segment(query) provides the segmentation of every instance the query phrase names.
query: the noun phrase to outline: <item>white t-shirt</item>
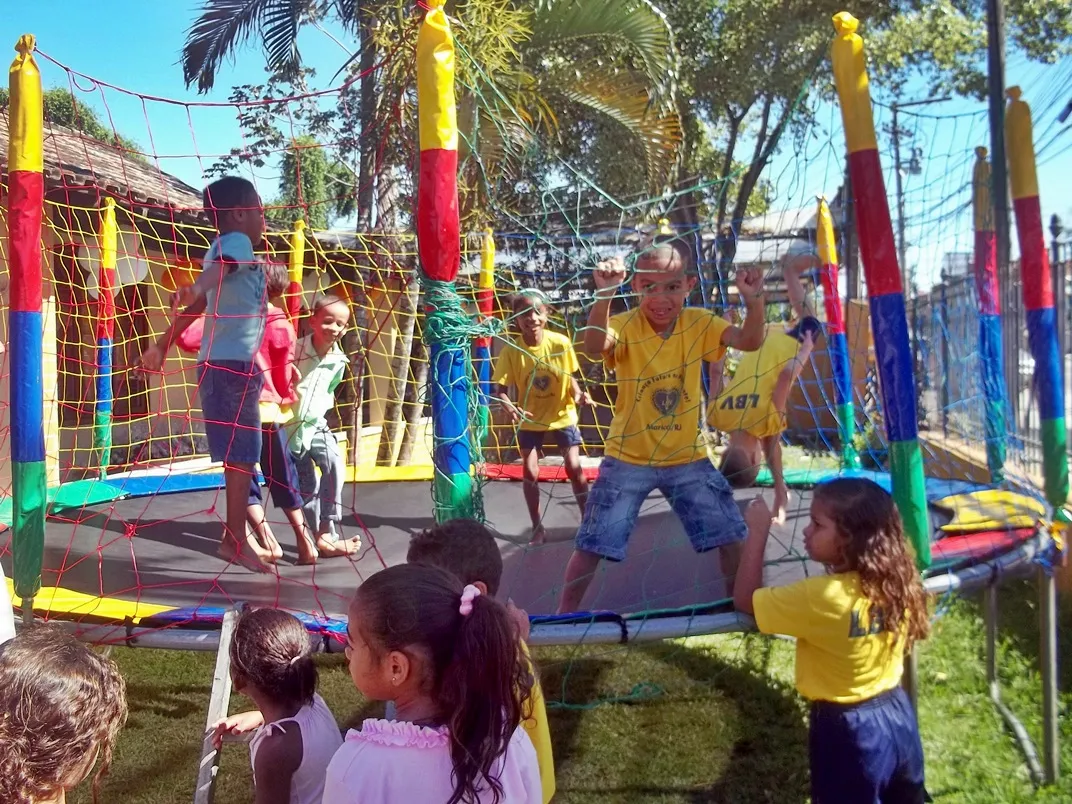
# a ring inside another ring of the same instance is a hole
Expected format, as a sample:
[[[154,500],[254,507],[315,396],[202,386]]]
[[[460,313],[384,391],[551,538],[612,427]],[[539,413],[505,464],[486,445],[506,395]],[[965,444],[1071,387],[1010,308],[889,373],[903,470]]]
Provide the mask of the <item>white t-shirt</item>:
[[[15,636],[15,628],[12,604],[7,582],[3,572],[2,566],[0,569],[0,645],[11,639]]]
[[[323,800],[332,804],[397,804],[404,802],[427,804],[445,804],[451,797],[454,787],[451,777],[453,771],[448,730],[444,727],[436,729],[405,722],[370,719],[364,721],[361,731],[351,730],[328,766]],[[502,786],[501,804],[543,804],[543,795],[536,752],[524,728],[518,726],[494,773]],[[493,801],[492,791],[486,790],[479,795],[479,804],[489,804]]]

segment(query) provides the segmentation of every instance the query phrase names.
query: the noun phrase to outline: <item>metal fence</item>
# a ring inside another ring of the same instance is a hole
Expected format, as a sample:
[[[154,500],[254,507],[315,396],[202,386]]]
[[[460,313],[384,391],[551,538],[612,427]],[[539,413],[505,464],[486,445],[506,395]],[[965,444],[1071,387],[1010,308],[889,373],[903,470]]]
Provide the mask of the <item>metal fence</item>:
[[[979,354],[979,327],[978,302],[974,278],[970,275],[947,277],[929,293],[917,296],[908,307],[914,343],[921,429],[928,428],[982,447],[985,433],[985,410]],[[1007,398],[1008,462],[1026,472],[1042,474],[1041,435],[1034,381],[1034,362],[1028,344],[1027,326],[1018,262],[1010,266],[1010,279],[1001,289],[1004,370]],[[1053,244],[1050,253],[1053,278],[1059,349],[1063,362],[1066,406],[1072,394],[1072,243]]]

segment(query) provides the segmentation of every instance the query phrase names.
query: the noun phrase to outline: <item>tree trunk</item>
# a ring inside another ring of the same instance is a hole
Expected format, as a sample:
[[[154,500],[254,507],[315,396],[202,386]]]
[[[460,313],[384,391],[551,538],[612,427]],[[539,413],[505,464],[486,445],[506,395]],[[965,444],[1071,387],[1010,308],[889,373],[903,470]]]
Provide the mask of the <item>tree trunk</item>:
[[[410,358],[412,353],[419,285],[415,276],[406,277],[395,313],[399,325],[392,355],[387,397],[376,465],[383,466],[392,466],[402,420],[403,397],[409,374]]]
[[[359,166],[357,196],[357,228],[359,232],[370,232],[373,220],[374,188],[376,146],[379,138],[375,136],[378,102],[375,65],[377,58],[377,50],[374,38],[375,19],[372,4],[362,3],[359,10],[360,52],[359,67],[361,75],[360,84],[360,133]]]
[[[412,378],[405,391],[403,407],[404,411],[405,429],[396,465],[404,466],[409,464],[418,435],[426,398],[425,390],[429,371],[429,353],[423,338],[424,317],[422,312],[418,311],[417,316],[420,322],[413,339],[410,363]]]

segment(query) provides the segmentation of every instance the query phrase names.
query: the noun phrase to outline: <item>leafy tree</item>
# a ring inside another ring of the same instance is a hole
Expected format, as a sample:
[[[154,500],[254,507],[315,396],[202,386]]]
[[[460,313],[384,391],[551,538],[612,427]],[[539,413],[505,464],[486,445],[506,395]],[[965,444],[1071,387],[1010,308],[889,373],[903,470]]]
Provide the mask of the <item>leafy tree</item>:
[[[117,133],[109,126],[102,122],[100,117],[94,109],[79,101],[75,97],[68,89],[61,87],[53,87],[42,92],[44,121],[78,131],[85,136],[127,151],[129,156],[143,160],[140,147],[136,142]],[[0,108],[6,109],[9,103],[9,89],[0,87]]]

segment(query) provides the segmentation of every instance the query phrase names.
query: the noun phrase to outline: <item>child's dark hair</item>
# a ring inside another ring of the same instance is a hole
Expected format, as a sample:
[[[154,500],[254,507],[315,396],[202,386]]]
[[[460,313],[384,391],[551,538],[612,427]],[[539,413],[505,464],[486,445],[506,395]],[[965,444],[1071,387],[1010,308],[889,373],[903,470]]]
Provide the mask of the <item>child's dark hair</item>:
[[[748,452],[740,447],[728,446],[723,453],[719,468],[720,471],[732,488],[743,489],[753,487],[758,477],[760,467]]]
[[[513,313],[517,313],[519,308],[523,306],[537,306],[543,308],[545,312],[550,313],[550,299],[541,291],[534,288],[525,288],[513,294],[509,297],[510,308]]]
[[[859,572],[863,594],[871,601],[872,609],[879,612],[887,628],[895,633],[903,631],[907,634],[907,647],[917,640],[925,638],[929,631],[929,619],[925,595],[917,568],[908,549],[901,518],[891,495],[870,479],[844,477],[816,486],[814,499],[834,524],[844,541],[848,569]]]
[[[345,300],[336,295],[327,293],[320,293],[314,298],[311,309],[311,315],[315,315],[322,310],[332,305],[341,303],[346,304]]]
[[[310,640],[305,628],[295,616],[279,610],[266,608],[242,612],[235,629],[230,650],[232,670],[278,703],[303,706],[311,702],[317,686],[318,674],[313,660]]]
[[[250,180],[233,176],[227,176],[209,184],[204,189],[202,194],[203,206],[209,219],[215,227],[219,228],[220,213],[238,209],[244,209],[253,207],[256,189]]]
[[[439,706],[439,716],[450,731],[454,790],[446,804],[476,802],[483,791],[490,790],[495,803],[502,801],[503,786],[493,773],[523,716],[522,702],[528,698],[534,681],[519,649],[517,632],[503,607],[488,595],[477,596],[468,615],[459,612],[464,584],[456,575],[438,567],[415,563],[392,566],[370,576],[359,588],[355,599],[361,611],[360,631],[375,657],[393,651],[416,652],[429,663],[428,690]]]
[[[638,245],[637,252],[638,258],[645,253],[664,247],[672,248],[682,262],[682,269],[687,275],[691,273],[695,264],[695,259],[692,246],[690,245],[688,236],[679,234],[664,234],[660,233],[644,240]]]
[[[95,751],[101,758],[92,785],[93,803],[98,802],[101,781],[108,773],[117,736],[127,717],[125,683],[114,663],[52,626],[38,626],[25,630],[0,648],[0,800],[7,804],[25,804],[54,798],[62,791],[79,784],[90,772]]]
[[[440,524],[412,536],[407,555],[407,562],[427,564],[445,569],[460,578],[463,584],[483,583],[491,596],[497,595],[503,570],[502,557],[494,535],[491,530],[481,523],[470,519],[455,519]]]
[[[264,269],[266,280],[266,295],[268,299],[278,298],[284,294],[289,286],[289,275],[287,267],[280,263],[268,262],[264,264]]]

